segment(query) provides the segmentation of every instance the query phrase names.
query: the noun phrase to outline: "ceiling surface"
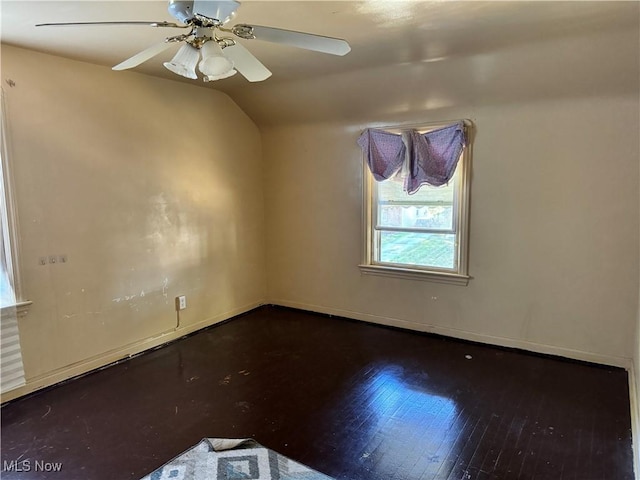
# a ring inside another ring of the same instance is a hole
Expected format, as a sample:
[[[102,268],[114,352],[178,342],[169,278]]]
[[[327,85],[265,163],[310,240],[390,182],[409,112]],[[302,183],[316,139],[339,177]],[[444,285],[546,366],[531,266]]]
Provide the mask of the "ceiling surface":
[[[244,108],[251,110],[249,103],[255,101],[255,92],[267,92],[272,88],[279,88],[288,83],[305,81],[317,85],[323,78],[336,79],[359,72],[375,72],[384,69],[401,69],[409,65],[428,65],[452,59],[479,55],[550,39],[602,32],[638,31],[639,2],[604,2],[436,1],[373,1],[244,1],[230,25],[241,23],[264,25],[347,39],[353,50],[343,58],[255,40],[241,42],[273,72],[273,76],[260,84],[248,82],[240,75],[207,84],[199,80],[184,79],[168,71],[161,64],[174,56],[177,46],[137,67],[133,71],[221,90],[229,94]],[[112,66],[171,35],[180,34],[182,30],[142,26],[109,26],[35,27],[35,23],[98,21],[176,21],[168,12],[166,1],[2,1],[0,5],[2,43],[105,66]]]

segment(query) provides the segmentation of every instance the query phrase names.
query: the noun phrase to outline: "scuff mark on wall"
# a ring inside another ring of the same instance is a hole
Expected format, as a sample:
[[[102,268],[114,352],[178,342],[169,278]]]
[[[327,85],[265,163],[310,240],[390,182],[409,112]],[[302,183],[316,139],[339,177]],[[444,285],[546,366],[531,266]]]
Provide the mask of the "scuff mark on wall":
[[[141,299],[145,298],[145,303],[150,303],[150,301],[147,301],[145,297],[156,296],[162,295],[165,300],[165,304],[168,300],[168,287],[169,279],[165,278],[160,286],[155,288],[144,290],[146,289],[141,289],[139,293],[123,295],[111,299],[111,303],[117,303],[127,302],[131,301],[135,299]],[[137,304],[132,304],[129,306],[135,307]]]
[[[68,314],[64,315],[64,318],[67,319],[73,318],[82,315],[100,315],[103,313],[101,312],[96,312],[90,311],[88,312],[80,313],[76,313]]]
[[[132,295],[129,295],[131,296],[126,295],[122,297],[118,297],[113,299],[112,302],[114,302],[119,303],[123,301],[128,301],[136,298],[139,296],[136,294]]]

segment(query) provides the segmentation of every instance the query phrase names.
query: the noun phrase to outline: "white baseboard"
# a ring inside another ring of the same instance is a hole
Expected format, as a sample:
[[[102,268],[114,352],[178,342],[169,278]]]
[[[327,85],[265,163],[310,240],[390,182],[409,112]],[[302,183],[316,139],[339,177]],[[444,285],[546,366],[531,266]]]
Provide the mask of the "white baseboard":
[[[446,327],[425,324],[388,317],[317,305],[281,300],[271,300],[269,304],[277,305],[364,321],[371,323],[429,333],[491,345],[524,350],[537,353],[559,356],[571,359],[624,368],[629,371],[632,365],[632,360],[628,358],[598,354],[561,347],[540,344],[533,342],[482,334]]]
[[[263,302],[258,302],[239,307],[191,325],[187,325],[162,332],[155,336],[141,340],[61,368],[33,378],[28,378],[26,384],[1,395],[0,399],[1,403],[9,401],[69,379],[97,369],[123,359],[140,353],[217,323],[247,312],[264,304]]]

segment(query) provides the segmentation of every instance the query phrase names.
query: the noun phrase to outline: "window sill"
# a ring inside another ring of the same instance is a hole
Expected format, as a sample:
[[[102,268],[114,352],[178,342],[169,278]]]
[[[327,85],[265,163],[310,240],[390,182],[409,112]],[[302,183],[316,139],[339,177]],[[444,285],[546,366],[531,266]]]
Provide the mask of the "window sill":
[[[0,309],[0,313],[3,317],[7,313],[11,311],[15,310],[18,318],[25,317],[28,312],[29,308],[33,303],[30,301],[24,301],[18,303],[14,305],[7,306]]]
[[[415,280],[466,286],[471,276],[458,274],[441,272],[425,271],[416,269],[377,265],[359,265],[362,274],[370,275],[385,276]]]

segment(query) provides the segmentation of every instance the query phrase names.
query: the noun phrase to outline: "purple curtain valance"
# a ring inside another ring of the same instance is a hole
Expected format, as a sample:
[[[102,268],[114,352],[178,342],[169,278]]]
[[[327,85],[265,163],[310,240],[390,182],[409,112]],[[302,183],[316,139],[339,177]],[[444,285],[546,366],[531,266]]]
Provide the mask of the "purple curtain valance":
[[[454,173],[458,160],[466,142],[465,134],[462,122],[425,133],[420,133],[413,129],[404,131],[400,134],[374,129],[366,129],[359,138],[358,143],[363,150],[370,170],[376,180],[381,181],[389,179],[397,175],[405,166],[404,189],[408,194],[413,194],[423,185],[439,186],[444,185],[450,181]]]
[[[405,154],[406,148],[401,135],[388,132],[382,130],[366,129],[358,139],[358,143],[366,155],[367,162],[370,170],[376,180],[381,181],[388,179],[395,175],[400,169],[405,159]]]

